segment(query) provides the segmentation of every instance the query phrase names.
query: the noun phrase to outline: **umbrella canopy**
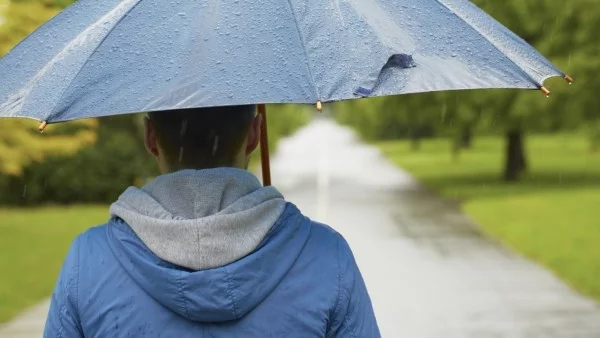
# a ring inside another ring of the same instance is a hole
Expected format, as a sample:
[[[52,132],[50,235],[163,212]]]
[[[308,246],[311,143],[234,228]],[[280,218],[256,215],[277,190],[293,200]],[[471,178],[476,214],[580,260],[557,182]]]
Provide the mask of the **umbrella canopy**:
[[[541,89],[545,79],[552,76],[566,76],[524,41],[466,0],[278,0],[244,1],[80,0],[39,29],[0,60],[0,117],[27,117],[50,123],[83,118],[138,112],[226,105],[274,103],[317,103],[375,96],[444,90],[487,88],[518,88]]]

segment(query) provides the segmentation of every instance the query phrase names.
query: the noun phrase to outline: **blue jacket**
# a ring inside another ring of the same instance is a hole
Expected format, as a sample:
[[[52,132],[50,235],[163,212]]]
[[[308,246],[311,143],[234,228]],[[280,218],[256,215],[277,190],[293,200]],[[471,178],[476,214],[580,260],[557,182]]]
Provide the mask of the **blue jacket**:
[[[89,230],[75,239],[66,258],[53,295],[44,337],[316,337],[354,337],[367,338],[380,336],[368,293],[349,246],[342,236],[326,226],[315,223],[303,216],[295,206],[288,203],[280,216],[256,249],[248,255],[227,265],[196,271],[174,265],[156,256],[121,218],[114,217],[106,224]]]

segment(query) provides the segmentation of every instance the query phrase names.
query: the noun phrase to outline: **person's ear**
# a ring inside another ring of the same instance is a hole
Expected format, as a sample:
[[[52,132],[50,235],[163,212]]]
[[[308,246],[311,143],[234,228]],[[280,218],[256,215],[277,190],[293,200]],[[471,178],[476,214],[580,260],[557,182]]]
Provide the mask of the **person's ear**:
[[[158,144],[155,130],[152,121],[148,117],[144,117],[144,143],[147,150],[152,156],[158,157],[159,152],[158,151]]]
[[[258,114],[251,123],[248,133],[247,137],[246,150],[246,156],[250,155],[258,146],[260,141],[261,131],[261,124],[263,116],[260,114]]]

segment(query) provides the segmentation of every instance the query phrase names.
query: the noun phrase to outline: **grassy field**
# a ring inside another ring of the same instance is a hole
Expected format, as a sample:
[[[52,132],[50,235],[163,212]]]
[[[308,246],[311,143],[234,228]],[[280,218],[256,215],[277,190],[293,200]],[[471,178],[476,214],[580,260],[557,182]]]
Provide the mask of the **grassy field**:
[[[0,209],[0,246],[2,254],[0,256],[0,323],[8,320],[25,308],[32,305],[49,296],[53,290],[55,281],[69,246],[74,237],[88,228],[105,222],[108,218],[108,210],[106,206],[79,206],[77,207],[49,207],[33,209]]]
[[[476,139],[472,149],[466,150],[456,159],[452,158],[450,141],[444,140],[430,140],[423,143],[420,151],[412,152],[408,142],[400,141],[384,142],[378,144],[384,153],[394,162],[414,175],[430,188],[441,193],[445,197],[461,201],[463,209],[470,217],[478,222],[485,232],[499,239],[516,250],[548,267],[577,289],[600,300],[600,154],[591,154],[586,138],[574,135],[531,136],[526,143],[529,162],[529,174],[519,183],[506,183],[500,180],[503,156],[503,139],[492,137],[482,137]]]

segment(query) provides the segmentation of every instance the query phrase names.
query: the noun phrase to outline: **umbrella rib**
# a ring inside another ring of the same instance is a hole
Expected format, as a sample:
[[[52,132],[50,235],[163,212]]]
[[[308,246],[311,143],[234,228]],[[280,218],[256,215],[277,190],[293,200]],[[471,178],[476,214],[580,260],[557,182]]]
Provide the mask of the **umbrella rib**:
[[[317,85],[316,86],[312,72],[312,68],[309,60],[305,42],[304,38],[301,32],[297,17],[291,2],[291,0],[287,0],[288,6],[289,4],[290,11],[293,17],[300,41],[301,42],[305,58],[310,80],[313,87],[315,96],[316,96],[316,100],[320,100],[320,96]]]
[[[487,41],[502,55],[517,67],[523,74],[527,76],[531,82],[535,84],[539,87],[543,87],[543,84],[537,83],[539,82],[520,65],[514,60],[510,57],[497,46],[487,35],[474,26],[462,16],[457,13],[447,5],[440,0],[435,0],[437,3],[445,8],[454,15],[470,27]]]
[[[131,6],[131,8],[127,9],[119,19],[115,22],[113,26],[103,38],[99,42],[89,55],[89,56],[85,61],[71,80],[71,81],[65,88],[59,96],[56,102],[50,111],[50,115],[52,113],[58,104],[61,100],[64,94],[70,89],[73,82],[79,75],[83,70],[88,63],[92,55],[96,53],[96,52],[104,42],[111,34],[116,26],[135,8],[140,4],[142,0],[137,0],[136,3]],[[47,122],[51,122],[50,119],[59,114],[56,113],[48,116],[45,121]],[[101,21],[103,17],[96,21],[97,22]]]

